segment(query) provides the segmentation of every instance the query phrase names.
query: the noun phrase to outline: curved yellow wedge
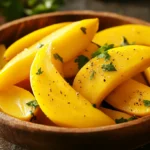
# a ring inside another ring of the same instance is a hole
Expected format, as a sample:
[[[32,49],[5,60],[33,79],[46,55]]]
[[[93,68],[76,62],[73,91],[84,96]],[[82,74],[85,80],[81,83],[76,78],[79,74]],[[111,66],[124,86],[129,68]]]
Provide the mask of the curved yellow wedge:
[[[117,123],[117,120],[119,123],[119,120],[121,124],[121,121],[124,122],[122,121],[126,122],[131,119],[132,121],[133,116],[130,115],[126,113],[119,111],[106,108],[102,107],[99,108],[99,109],[111,118]]]
[[[23,120],[30,121],[34,114],[35,116],[38,109],[37,104],[32,105],[32,104],[35,100],[35,97],[29,92],[23,89],[16,86],[12,86],[5,90],[0,91],[0,110],[5,113],[16,118]]]
[[[5,45],[1,44],[0,47],[0,69],[2,69],[7,62],[3,57],[4,53],[5,53],[6,49]]]
[[[110,93],[106,99],[107,103],[108,103],[114,107],[120,110],[133,115],[142,116],[149,115],[150,113],[150,87],[147,86],[143,84],[138,82],[131,79],[118,86],[112,93]]]
[[[35,96],[42,110],[46,115],[50,119],[56,124],[60,126],[69,127],[76,127],[80,128],[93,127],[114,124],[114,121],[106,115],[99,110],[93,107],[92,104],[70,86],[63,78],[58,71],[62,69],[62,62],[66,62],[72,59],[86,47],[94,35],[97,30],[98,24],[98,19],[89,19],[78,22],[74,23],[63,29],[56,32],[60,32],[63,34],[58,34],[57,38],[53,40],[49,46],[44,47],[37,53],[32,65],[30,75],[31,85]],[[61,39],[65,39],[63,43],[64,45],[62,50],[60,41]],[[81,31],[81,27],[86,28],[86,34]],[[74,32],[70,36],[66,36],[66,33],[70,34],[72,30]],[[82,39],[81,45],[79,44]],[[68,42],[73,42],[71,44]],[[60,47],[61,49],[57,49]]]
[[[50,26],[49,29],[49,35],[45,37],[41,40],[36,43],[27,49],[21,52],[8,62],[5,66],[0,72],[0,89],[2,89],[6,88],[10,85],[14,85],[20,82],[29,78],[30,70],[31,65],[34,58],[38,50],[44,45],[50,42],[53,37],[52,38],[51,33],[64,26],[68,24],[69,23],[62,23],[58,24],[55,24]],[[50,29],[51,26],[51,31]]]
[[[66,25],[70,23],[60,23],[56,25],[51,25],[37,30],[30,33],[21,38],[8,47],[4,55],[5,60],[9,61],[11,59],[26,48],[28,48],[39,41],[46,36],[50,34],[55,30],[60,28],[61,27],[65,26]]]
[[[123,46],[125,47],[120,47],[112,49],[108,51],[110,58],[109,60],[105,60],[104,58],[100,58],[96,57],[92,59],[79,71],[74,80],[73,87],[73,88],[81,94],[93,104],[95,104],[99,106],[106,96],[114,89],[120,84],[126,80],[127,80],[132,77],[141,72],[150,65],[150,47],[142,46]]]

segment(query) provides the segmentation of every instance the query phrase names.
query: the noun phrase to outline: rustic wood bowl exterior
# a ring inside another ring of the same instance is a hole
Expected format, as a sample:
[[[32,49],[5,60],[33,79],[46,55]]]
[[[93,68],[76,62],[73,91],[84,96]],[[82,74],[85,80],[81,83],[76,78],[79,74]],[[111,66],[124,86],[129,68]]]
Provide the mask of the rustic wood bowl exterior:
[[[8,141],[31,149],[38,150],[38,149],[43,150],[69,150],[76,149],[74,150],[83,149],[88,149],[92,150],[97,149],[104,149],[108,150],[112,149],[125,150],[135,148],[146,143],[150,142],[150,116],[143,117],[137,120],[121,124],[102,127],[81,129],[75,128],[65,128],[40,125],[28,122],[21,121],[5,114],[0,111],[0,136],[1,136]],[[8,46],[18,39],[27,34],[35,30],[55,23],[69,21],[75,21],[87,18],[94,18],[96,17],[100,19],[100,30],[103,29],[114,26],[126,24],[141,24],[150,25],[149,23],[144,21],[133,18],[122,16],[112,13],[103,12],[83,11],[71,11],[69,12],[60,12],[44,14],[25,18],[8,23],[0,27],[0,43],[4,43],[7,47]]]

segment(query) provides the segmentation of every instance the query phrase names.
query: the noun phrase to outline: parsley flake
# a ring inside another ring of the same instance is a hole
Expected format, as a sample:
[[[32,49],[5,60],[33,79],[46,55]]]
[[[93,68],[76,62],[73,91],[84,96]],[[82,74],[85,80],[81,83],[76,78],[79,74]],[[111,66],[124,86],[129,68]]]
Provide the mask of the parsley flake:
[[[43,72],[40,67],[36,73],[36,75],[41,75]]]
[[[39,105],[38,104],[36,100],[32,100],[34,101],[31,101],[27,103],[26,104],[31,107],[36,109]]]
[[[102,46],[97,50],[97,51],[92,54],[92,58],[93,58],[111,49],[114,48],[114,44],[108,44],[110,45],[106,44]]]
[[[105,51],[105,52],[98,55],[97,58],[103,58],[107,61],[110,60],[110,56],[111,57],[108,53],[108,51]]]
[[[121,46],[134,45],[136,43],[134,42],[130,44],[126,38],[126,37],[123,36],[123,40],[121,44]]]
[[[101,68],[104,70],[102,71],[117,71],[115,67],[112,63],[112,62],[109,64],[103,64]]]
[[[86,34],[86,28],[84,27],[82,27],[80,28],[83,33]]]
[[[85,55],[81,55],[77,57],[74,62],[77,63],[78,63],[78,69],[80,69],[89,61],[88,57],[84,56]]]
[[[146,107],[150,107],[150,100],[143,100],[143,102]]]
[[[45,45],[44,44],[38,43],[37,45],[37,49],[41,48]]]
[[[115,121],[117,124],[126,122],[134,120],[138,118],[139,117],[133,116],[127,119],[123,118],[123,117],[119,119],[115,119]]]
[[[57,60],[61,61],[63,64],[63,59],[59,54],[55,53],[54,55],[53,53],[54,58]]]
[[[96,104],[92,104],[93,107],[96,108]]]
[[[94,77],[96,73],[93,69],[90,76],[90,80],[92,80]]]

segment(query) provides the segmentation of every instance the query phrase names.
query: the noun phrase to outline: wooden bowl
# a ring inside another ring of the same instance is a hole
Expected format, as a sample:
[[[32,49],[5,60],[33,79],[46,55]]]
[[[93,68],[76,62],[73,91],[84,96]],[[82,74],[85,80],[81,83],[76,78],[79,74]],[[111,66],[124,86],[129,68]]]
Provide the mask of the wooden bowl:
[[[125,150],[137,147],[143,144],[150,142],[150,116],[143,117],[137,120],[121,124],[102,127],[81,129],[75,128],[70,129],[70,128],[55,127],[35,124],[18,120],[3,113],[0,113],[0,135],[6,140],[19,145],[28,147],[32,149],[36,149],[47,150],[45,149],[53,150],[57,150],[88,149],[92,150],[97,148],[102,149],[112,149]],[[119,25],[132,23],[135,24],[141,24],[150,25],[149,23],[144,21],[133,18],[122,16],[112,13],[103,12],[83,11],[71,11],[69,12],[60,12],[45,14],[24,18],[4,25],[0,27],[0,43],[4,43],[8,46],[15,41],[21,37],[35,30],[48,25],[60,22],[69,21],[74,21],[83,19],[88,18],[94,18],[96,17],[100,19],[100,30],[106,28]]]

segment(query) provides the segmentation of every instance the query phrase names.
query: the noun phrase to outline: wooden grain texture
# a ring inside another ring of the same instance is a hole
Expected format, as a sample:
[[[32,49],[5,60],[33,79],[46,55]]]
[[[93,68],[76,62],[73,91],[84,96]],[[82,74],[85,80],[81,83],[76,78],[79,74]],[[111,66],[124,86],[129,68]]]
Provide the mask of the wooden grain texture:
[[[73,1],[68,2],[66,6],[63,8],[68,10],[71,9],[85,9],[102,10],[108,10],[112,11],[119,12],[118,9],[121,5],[121,9],[123,6],[123,4],[113,3],[115,2],[107,3],[108,8],[107,6],[106,8],[106,3],[97,1],[87,0],[89,1],[84,0],[80,0],[80,4],[79,1],[75,0],[71,0]],[[131,7],[132,6],[128,7],[134,12],[130,11],[129,10],[130,14],[128,15],[139,17],[137,18],[142,18],[148,20],[150,19],[149,15],[145,15],[148,14],[149,14],[150,10],[145,7],[146,9],[146,11],[140,13],[139,8],[140,4],[137,8],[135,4],[135,7],[132,10]],[[18,146],[12,145],[11,143],[4,141],[1,137],[0,140],[0,150],[26,150]],[[15,34],[16,39],[26,34],[28,31],[26,32],[25,30],[20,36],[18,33],[20,31],[16,30],[13,32],[18,31],[17,32],[16,36]],[[42,22],[40,26],[41,27],[45,26],[45,23]],[[126,10],[126,13],[122,13],[124,14],[128,13],[127,12],[128,9],[124,7],[124,10]],[[129,138],[129,143],[131,142],[130,140],[134,141],[133,140],[131,135],[131,138]],[[8,46],[12,41],[7,41]],[[23,27],[23,25],[22,26],[19,30],[21,31]],[[31,28],[30,28],[29,30],[35,30]],[[136,141],[137,143],[137,139],[133,139]],[[139,143],[142,142],[144,141],[139,141]],[[40,28],[36,26],[35,28]],[[109,140],[105,140],[108,142],[109,142]],[[64,141],[67,143],[68,143],[68,141]],[[138,14],[142,14],[141,16]],[[84,146],[83,142],[82,145]],[[50,23],[52,23],[51,20]],[[30,24],[30,22],[27,23]],[[132,130],[131,133],[133,132],[134,133]],[[83,140],[81,139],[80,139],[81,141]],[[59,23],[59,18],[58,21]],[[146,135],[148,134],[147,132]],[[115,135],[115,133],[113,134]],[[115,136],[113,137],[115,138]],[[144,138],[143,140],[145,140]],[[127,141],[126,143],[128,143]],[[116,136],[117,138],[117,135]],[[78,142],[78,139],[77,140]],[[147,143],[147,140],[146,141]],[[126,149],[126,146],[125,147]],[[105,148],[106,150],[106,147]]]

